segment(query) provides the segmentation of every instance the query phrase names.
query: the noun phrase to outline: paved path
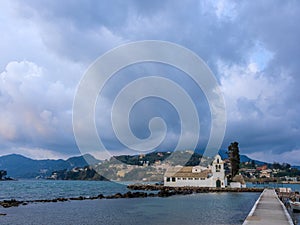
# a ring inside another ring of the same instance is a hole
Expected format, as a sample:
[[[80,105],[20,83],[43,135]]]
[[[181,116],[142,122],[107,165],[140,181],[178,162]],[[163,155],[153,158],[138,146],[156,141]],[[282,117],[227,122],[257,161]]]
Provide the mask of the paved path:
[[[253,207],[248,216],[243,224],[244,225],[293,225],[292,219],[291,218],[282,202],[279,200],[277,195],[274,189],[265,189]]]

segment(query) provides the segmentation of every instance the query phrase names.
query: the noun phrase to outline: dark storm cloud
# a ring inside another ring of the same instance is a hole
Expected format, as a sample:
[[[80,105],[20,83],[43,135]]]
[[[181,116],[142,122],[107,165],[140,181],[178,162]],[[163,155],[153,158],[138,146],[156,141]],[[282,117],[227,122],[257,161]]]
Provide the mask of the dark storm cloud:
[[[6,141],[10,143],[20,138],[26,141],[16,142],[19,147],[37,137],[38,147],[66,154],[71,153],[65,149],[76,148],[73,137],[71,120],[72,98],[81,75],[90,63],[106,51],[123,43],[146,39],[153,39],[171,41],[182,45],[197,53],[210,67],[221,84],[225,96],[228,116],[228,127],[223,145],[225,149],[230,142],[235,140],[240,142],[244,152],[260,159],[267,157],[270,161],[282,158],[300,164],[300,159],[287,154],[300,152],[299,139],[300,133],[299,129],[300,119],[298,115],[300,108],[298,87],[300,83],[299,74],[300,70],[299,57],[300,28],[297,23],[300,19],[300,4],[296,1],[266,1],[258,3],[246,2],[238,3],[230,1],[140,1],[135,1],[31,1],[12,3],[4,2],[2,9],[6,22],[0,24],[2,29],[7,31],[0,43],[2,78],[0,101],[3,106],[0,112],[1,125],[0,136],[4,146]],[[27,79],[23,59],[30,61],[29,67],[43,76],[26,81],[29,88],[41,85],[41,89],[30,95],[17,83]],[[107,130],[105,139],[113,149],[118,149],[119,143],[110,138],[111,132],[106,120],[99,118],[100,127]],[[201,103],[197,110],[202,112],[204,127],[208,127],[210,118],[206,108]],[[105,93],[106,103],[99,108],[105,111],[110,105],[114,95],[114,89]],[[184,79],[176,78],[195,98],[194,85]],[[147,134],[144,123],[133,123],[133,129],[142,136]],[[29,111],[26,117],[16,115],[15,109]],[[46,138],[40,138],[43,133],[56,140],[57,146]],[[12,77],[10,87],[3,81],[6,76]],[[169,122],[169,130],[175,129],[174,135],[178,134],[176,126]],[[23,75],[21,79],[15,76],[14,67],[19,68],[18,73]],[[27,45],[16,45],[21,40],[26,40]],[[35,122],[34,128],[23,121]],[[139,108],[144,115],[149,108]],[[201,140],[208,140],[206,130]],[[6,68],[11,61],[21,62],[12,64],[10,68]],[[117,84],[125,83],[131,79],[124,79]],[[169,121],[176,121],[174,114]],[[172,142],[169,146],[175,145],[170,139],[165,142]],[[205,148],[205,142],[198,147]],[[61,99],[61,103],[57,104],[57,99]],[[149,111],[146,117],[154,113]],[[138,69],[130,72],[139,73]],[[150,69],[149,74],[156,71]],[[22,96],[28,97],[26,102]],[[10,100],[15,104],[9,105]],[[166,77],[172,77],[169,73]]]

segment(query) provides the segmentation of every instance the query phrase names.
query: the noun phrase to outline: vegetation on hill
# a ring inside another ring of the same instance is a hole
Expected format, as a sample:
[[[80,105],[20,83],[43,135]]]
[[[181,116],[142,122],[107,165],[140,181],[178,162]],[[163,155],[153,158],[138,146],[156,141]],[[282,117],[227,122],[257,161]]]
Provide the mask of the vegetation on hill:
[[[262,165],[257,165],[254,160],[250,160],[247,162],[243,162],[240,164],[240,168],[241,167],[239,172],[242,173],[245,178],[249,181],[269,182],[294,181],[300,181],[300,170],[297,168],[291,167],[291,165],[287,163],[283,163],[281,164],[277,162],[271,163],[266,163]]]
[[[102,180],[100,181],[107,180],[107,179],[96,172],[92,167],[88,166],[87,166],[83,168],[75,168],[69,171],[66,170],[68,169],[56,171],[52,172],[52,175],[47,179],[64,180]]]
[[[171,161],[175,164],[181,164],[182,151],[178,151],[180,152],[172,152],[174,153],[168,152],[154,152],[143,155],[125,155],[115,156],[114,158],[119,161],[125,164],[130,165],[135,165],[142,166],[146,164],[147,165],[153,165],[155,162],[168,160],[168,159],[172,154],[172,158]],[[186,166],[194,166],[199,165],[202,155],[198,153],[195,152],[188,155],[188,161],[183,164]],[[184,154],[188,154],[187,152]]]

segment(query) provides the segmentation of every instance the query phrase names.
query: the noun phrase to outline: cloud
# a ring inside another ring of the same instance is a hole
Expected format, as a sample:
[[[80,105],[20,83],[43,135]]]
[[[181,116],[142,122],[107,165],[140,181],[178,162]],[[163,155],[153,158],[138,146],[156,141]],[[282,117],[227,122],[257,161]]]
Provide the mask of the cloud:
[[[293,151],[298,148],[297,136],[300,134],[296,124],[299,123],[299,119],[296,115],[296,109],[292,107],[287,107],[287,102],[289,93],[285,93],[295,80],[287,74],[282,74],[277,77],[269,76],[266,72],[258,71],[255,65],[251,63],[243,67],[234,65],[229,67],[224,65],[219,68],[222,74],[221,84],[224,92],[227,106],[228,119],[227,140],[233,137],[239,139],[243,146],[243,149],[247,154],[256,149],[265,150],[273,154],[269,154],[269,160],[272,155],[282,154],[282,150],[286,152]]]
[[[228,111],[228,125],[223,147],[235,140],[240,142],[243,151],[263,158],[268,155],[258,155],[259,152],[271,152],[267,157],[277,159],[278,155],[293,153],[299,149],[299,126],[300,96],[298,91],[300,83],[299,45],[300,33],[297,22],[300,18],[300,4],[296,1],[285,2],[279,1],[265,1],[261,4],[246,2],[238,3],[224,0],[214,1],[189,1],[184,3],[171,1],[107,1],[98,2],[94,1],[79,2],[69,1],[59,2],[55,1],[47,2],[29,1],[2,1],[0,11],[0,27],[2,31],[0,45],[0,69],[1,73],[0,88],[0,138],[3,149],[20,149],[24,148],[45,149],[65,155],[77,152],[72,130],[72,102],[77,85],[89,64],[106,51],[121,44],[144,39],[153,39],[171,41],[182,45],[197,53],[210,67],[215,74],[223,89]],[[110,81],[116,83],[108,86],[103,96],[105,99],[100,111],[103,115],[98,122],[105,135],[105,141],[117,151],[121,148],[114,137],[109,121],[111,101],[121,87],[143,74],[162,74],[180,84],[194,98],[202,94],[195,90],[195,85],[187,79],[172,70],[159,67],[155,69],[149,67],[144,70],[136,67]],[[139,118],[132,125],[132,129],[142,137],[147,136],[146,120],[156,113],[151,110],[152,102],[148,108],[141,103],[142,107],[135,111],[134,115],[143,115],[147,119]],[[210,114],[207,110],[207,104],[201,98],[198,109],[201,114],[201,133],[203,122],[205,130],[199,146],[203,147],[209,135]],[[176,115],[168,116],[169,130],[166,147],[175,145],[178,132]],[[167,113],[167,109],[161,108],[159,113]]]
[[[259,116],[256,112],[261,111],[266,116],[275,116],[278,112],[276,110],[281,103],[286,100],[286,95],[285,91],[294,81],[292,77],[284,73],[280,74],[277,78],[271,77],[266,72],[258,71],[257,65],[253,63],[250,63],[243,66],[237,65],[227,66],[229,65],[220,64],[219,69],[219,73],[222,74],[221,83],[227,102],[227,106],[231,115],[231,119],[242,119],[246,117],[248,119],[252,116]]]
[[[37,160],[46,159],[67,159],[71,156],[69,154],[65,154],[62,152],[55,151],[47,149],[39,148],[35,148],[31,146],[29,147],[15,147],[7,149],[1,149],[0,155],[7,155],[12,153],[13,152],[15,154],[20,154],[33,159],[39,159]]]
[[[24,61],[20,62],[11,62],[7,65],[5,70],[0,75],[0,83],[1,95],[0,100],[2,103],[0,111],[0,133],[2,141],[6,141],[16,146],[21,145],[22,146],[30,145],[41,148],[46,146],[55,145],[55,141],[62,141],[67,142],[72,140],[72,127],[70,115],[70,111],[73,95],[73,90],[68,89],[58,82],[51,82],[45,79],[44,73],[44,69],[32,62]],[[68,144],[74,146],[72,142]]]

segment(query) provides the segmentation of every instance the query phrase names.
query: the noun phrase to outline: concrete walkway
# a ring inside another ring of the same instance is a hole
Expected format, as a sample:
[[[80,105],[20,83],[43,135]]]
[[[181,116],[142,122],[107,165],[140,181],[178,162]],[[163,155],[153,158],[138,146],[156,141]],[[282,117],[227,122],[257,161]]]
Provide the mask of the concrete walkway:
[[[265,189],[256,202],[245,221],[242,225],[293,225],[292,219],[291,218],[282,202],[279,199],[274,189]]]

